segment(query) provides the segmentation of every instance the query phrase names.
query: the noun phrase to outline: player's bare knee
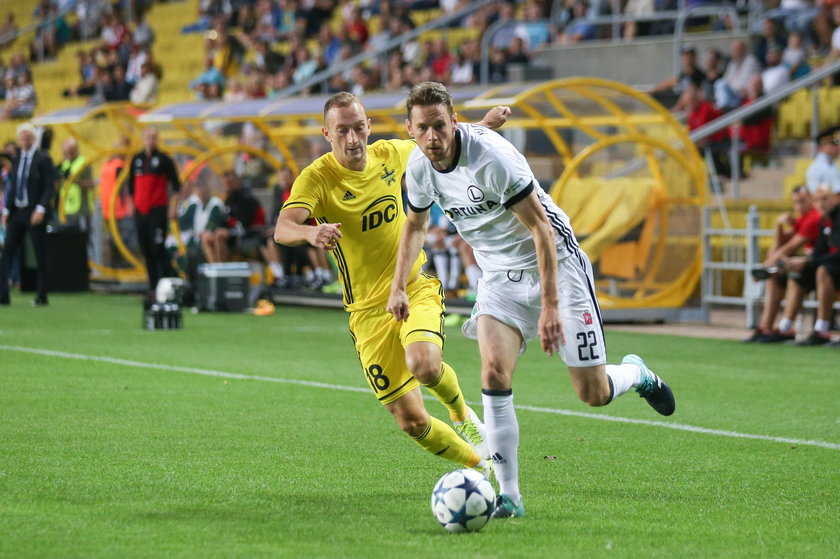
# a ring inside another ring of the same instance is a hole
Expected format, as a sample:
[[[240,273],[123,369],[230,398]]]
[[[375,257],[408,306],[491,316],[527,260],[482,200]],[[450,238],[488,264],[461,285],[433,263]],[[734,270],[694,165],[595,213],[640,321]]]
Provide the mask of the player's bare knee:
[[[497,365],[490,363],[482,369],[482,386],[488,389],[495,390],[506,390],[511,388],[511,372]]]
[[[421,384],[429,384],[437,380],[441,372],[441,357],[439,351],[433,351],[429,349],[411,346],[406,352],[406,363],[410,372]]]

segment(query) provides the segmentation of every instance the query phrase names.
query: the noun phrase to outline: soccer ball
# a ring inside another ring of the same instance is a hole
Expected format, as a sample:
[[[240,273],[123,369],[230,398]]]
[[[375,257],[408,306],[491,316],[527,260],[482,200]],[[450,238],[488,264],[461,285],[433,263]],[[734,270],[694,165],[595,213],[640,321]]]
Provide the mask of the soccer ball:
[[[493,486],[484,476],[475,470],[467,469],[460,469],[448,473],[441,477],[434,488],[431,499],[431,507],[437,521],[449,532],[472,532],[479,531],[488,521],[494,509],[496,495]]]

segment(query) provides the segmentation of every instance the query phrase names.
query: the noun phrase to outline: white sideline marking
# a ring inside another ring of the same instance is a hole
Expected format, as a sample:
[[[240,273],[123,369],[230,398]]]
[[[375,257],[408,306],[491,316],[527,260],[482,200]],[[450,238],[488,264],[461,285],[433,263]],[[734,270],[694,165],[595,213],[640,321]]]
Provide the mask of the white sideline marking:
[[[285,384],[290,384],[361,393],[370,393],[367,388],[340,385],[310,381],[234,373],[207,369],[159,364],[102,356],[78,354],[44,349],[29,348],[20,346],[0,345],[0,350],[12,351],[60,358],[107,363],[124,366],[164,371],[174,371],[223,378],[243,380],[253,380]],[[700,427],[684,424],[619,417],[560,409],[523,405],[515,405],[517,409],[536,412],[624,423],[645,425],[683,431],[728,437],[767,441],[802,446],[811,446],[840,451],[840,444],[816,440],[799,439],[744,433]],[[428,399],[435,399],[430,396],[424,396]]]

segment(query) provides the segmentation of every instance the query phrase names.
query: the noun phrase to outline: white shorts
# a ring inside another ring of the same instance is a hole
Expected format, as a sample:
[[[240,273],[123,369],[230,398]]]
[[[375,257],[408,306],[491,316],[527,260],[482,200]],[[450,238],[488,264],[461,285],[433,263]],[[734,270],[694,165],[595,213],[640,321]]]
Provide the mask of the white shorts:
[[[561,348],[560,355],[569,367],[585,367],[606,364],[606,349],[600,310],[595,293],[591,263],[585,253],[579,250],[576,254],[558,263],[558,288],[559,306],[565,343]],[[541,312],[541,289],[538,269],[501,272],[485,273],[479,282],[476,301],[470,317],[462,327],[462,332],[470,338],[477,339],[477,318],[483,315],[488,315],[518,330],[524,340],[520,351],[524,354],[526,342],[538,337],[538,322]]]

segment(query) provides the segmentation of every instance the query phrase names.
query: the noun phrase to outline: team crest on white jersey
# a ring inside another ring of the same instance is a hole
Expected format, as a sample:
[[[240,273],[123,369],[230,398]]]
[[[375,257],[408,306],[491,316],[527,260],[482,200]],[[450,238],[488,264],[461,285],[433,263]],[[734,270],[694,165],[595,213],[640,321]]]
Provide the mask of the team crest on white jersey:
[[[470,185],[467,190],[467,195],[471,201],[477,203],[483,201],[485,196],[482,190],[474,185]]]

